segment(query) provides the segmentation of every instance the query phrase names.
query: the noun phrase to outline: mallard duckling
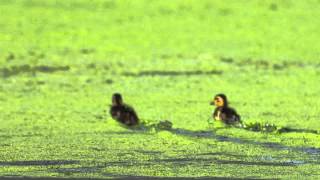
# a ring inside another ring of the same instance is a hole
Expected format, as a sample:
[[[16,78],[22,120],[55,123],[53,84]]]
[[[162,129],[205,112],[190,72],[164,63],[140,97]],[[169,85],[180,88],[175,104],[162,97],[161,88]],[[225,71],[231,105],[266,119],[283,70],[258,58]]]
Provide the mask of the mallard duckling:
[[[139,123],[139,119],[136,112],[135,111],[132,107],[124,103],[123,104],[123,100],[121,94],[117,93],[114,93],[112,97],[112,104],[110,108],[110,115],[111,115],[113,119],[117,120],[119,122],[129,126],[133,126],[138,124]]]
[[[219,120],[225,122],[223,123],[230,124],[241,123],[241,119],[236,110],[228,106],[228,101],[226,95],[222,94],[217,94],[214,98],[214,100],[209,104],[211,105],[215,105],[216,107],[212,115],[215,120]]]

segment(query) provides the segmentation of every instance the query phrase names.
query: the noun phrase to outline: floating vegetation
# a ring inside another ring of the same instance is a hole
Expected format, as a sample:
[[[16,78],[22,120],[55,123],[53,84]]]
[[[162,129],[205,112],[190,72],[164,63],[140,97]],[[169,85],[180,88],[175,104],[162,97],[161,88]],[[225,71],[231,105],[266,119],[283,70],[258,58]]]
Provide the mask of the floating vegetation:
[[[264,123],[266,124],[262,123],[254,122],[256,123],[253,123],[243,124],[242,127],[244,129],[257,132],[275,132],[279,129],[278,128],[275,124]]]
[[[305,133],[320,134],[320,132],[316,130],[305,129],[301,129],[288,127],[281,127],[274,125],[276,124],[264,123],[254,122],[252,123],[239,123],[231,125],[224,125],[224,127],[234,127],[244,129],[250,131],[268,133],[280,133],[278,134],[285,133]],[[212,127],[212,121],[208,121],[210,126]]]
[[[130,129],[137,129],[150,131],[154,131],[171,130],[173,125],[173,123],[172,122],[168,120],[164,120],[157,122],[145,120],[144,121],[139,124],[139,125],[132,128]]]
[[[51,0],[1,0],[0,5],[0,110],[0,178],[42,179],[48,178],[140,179],[320,179],[319,107],[320,47],[318,24],[320,4],[318,0],[302,1],[285,0],[279,1],[239,1],[187,0],[158,1],[142,0],[136,1],[92,0],[63,1]],[[111,93],[120,92],[134,105],[139,116],[151,118],[135,128],[123,127],[109,117],[108,112],[100,113],[107,108]],[[215,121],[209,129],[206,120],[210,110],[208,97],[221,91],[232,97],[231,105],[236,108],[244,120],[243,124],[226,125]]]
[[[196,70],[198,71],[142,71],[138,73],[134,73],[128,72],[123,73],[124,76],[133,76],[137,77],[144,76],[191,76],[208,75],[220,75],[224,72],[216,70],[206,71]]]
[[[47,73],[53,73],[57,71],[67,71],[71,68],[68,66],[50,66],[44,65],[34,66],[26,65],[23,65],[19,66],[13,66],[5,68],[1,68],[0,71],[0,72],[2,75],[2,77],[8,77],[18,75],[22,73],[29,73],[34,74],[38,72]]]

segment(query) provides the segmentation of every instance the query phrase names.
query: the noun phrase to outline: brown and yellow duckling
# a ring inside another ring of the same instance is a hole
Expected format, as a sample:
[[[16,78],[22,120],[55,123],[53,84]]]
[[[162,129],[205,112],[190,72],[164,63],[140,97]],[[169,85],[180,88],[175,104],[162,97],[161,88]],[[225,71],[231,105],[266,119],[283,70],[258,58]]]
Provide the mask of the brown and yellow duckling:
[[[117,93],[116,93],[112,95],[112,104],[109,111],[112,118],[123,124],[127,125],[128,126],[133,126],[139,124],[139,119],[136,112],[135,111],[132,107],[124,103],[121,94]]]
[[[222,94],[217,94],[214,98],[214,100],[209,104],[211,105],[215,105],[216,107],[213,113],[213,119],[220,121],[222,121],[227,124],[234,124],[241,123],[241,119],[240,115],[236,112],[236,110],[228,106],[228,101],[226,95]]]

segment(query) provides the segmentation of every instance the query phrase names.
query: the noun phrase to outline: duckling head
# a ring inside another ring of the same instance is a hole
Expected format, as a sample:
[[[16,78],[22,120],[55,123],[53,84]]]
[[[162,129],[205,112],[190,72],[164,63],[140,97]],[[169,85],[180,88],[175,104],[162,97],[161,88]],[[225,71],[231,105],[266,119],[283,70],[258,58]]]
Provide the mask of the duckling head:
[[[122,97],[120,93],[114,93],[112,97],[112,105],[114,106],[118,106],[123,104],[123,102]]]
[[[227,107],[228,105],[228,103],[227,98],[225,94],[219,94],[215,95],[215,96],[213,100],[210,104],[211,105],[215,105],[217,107]]]

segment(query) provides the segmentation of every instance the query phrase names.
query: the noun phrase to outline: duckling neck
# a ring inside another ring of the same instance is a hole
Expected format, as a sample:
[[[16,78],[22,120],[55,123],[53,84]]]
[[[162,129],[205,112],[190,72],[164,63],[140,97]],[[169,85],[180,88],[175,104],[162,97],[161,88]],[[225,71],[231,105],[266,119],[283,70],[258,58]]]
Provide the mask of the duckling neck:
[[[217,110],[221,110],[229,107],[225,105],[223,106],[216,107]]]

